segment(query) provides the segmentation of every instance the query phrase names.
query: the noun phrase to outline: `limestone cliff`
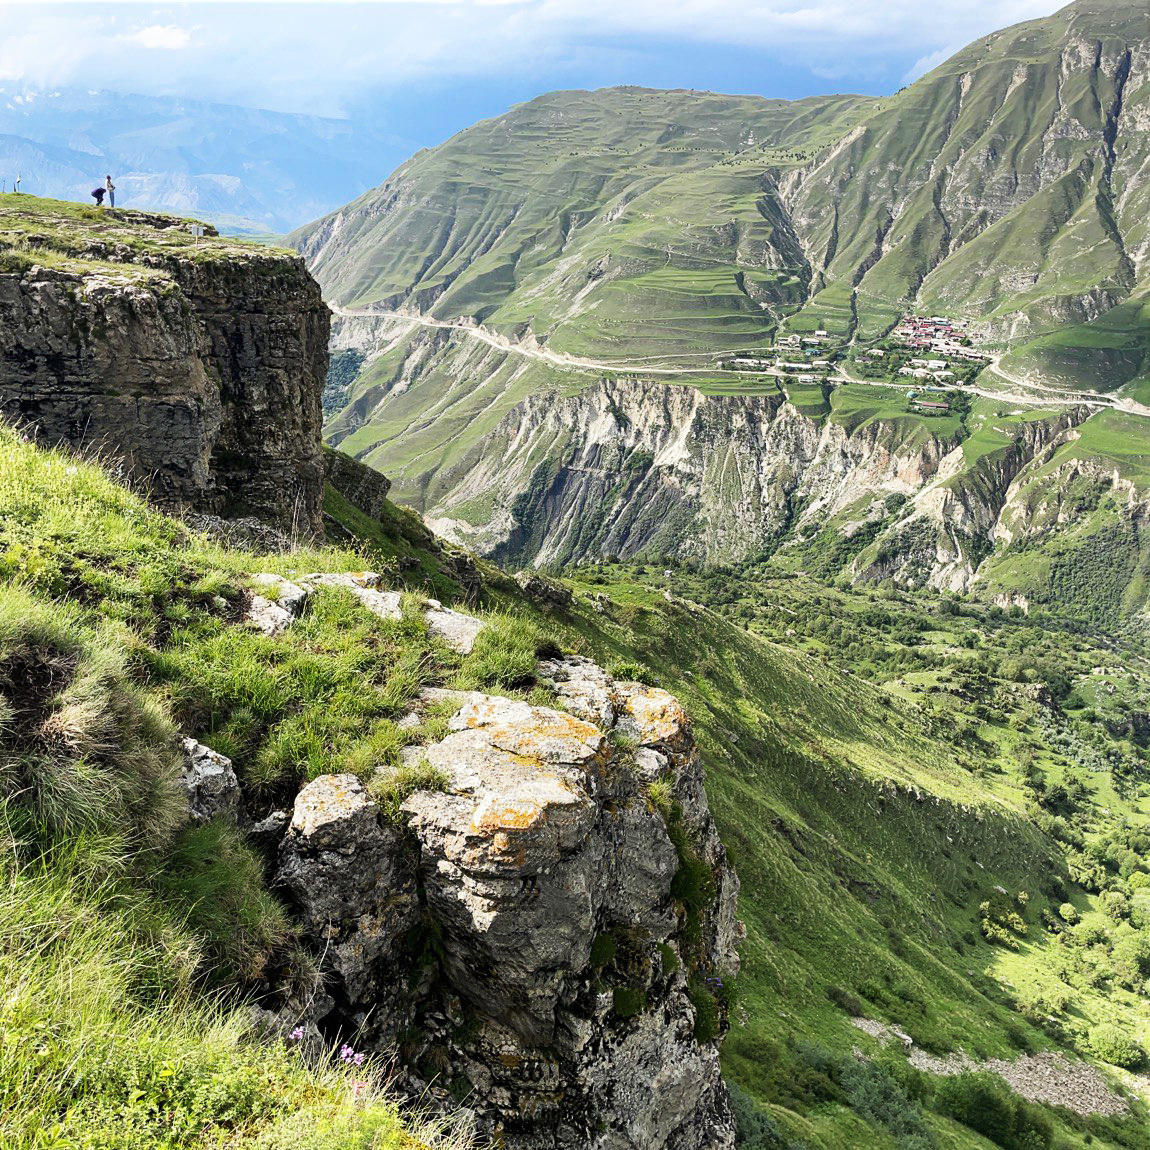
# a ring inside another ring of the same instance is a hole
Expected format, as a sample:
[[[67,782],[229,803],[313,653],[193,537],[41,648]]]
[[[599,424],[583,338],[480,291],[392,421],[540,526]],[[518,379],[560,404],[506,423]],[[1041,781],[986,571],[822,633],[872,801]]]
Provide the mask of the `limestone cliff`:
[[[425,485],[429,498],[428,522],[438,532],[509,562],[553,563],[607,555],[689,555],[712,563],[739,560],[789,545],[803,554],[809,536],[827,524],[847,539],[857,535],[855,574],[865,579],[897,575],[911,583],[964,589],[990,547],[1012,483],[1022,470],[1088,416],[1086,410],[1071,410],[1025,423],[1004,446],[970,466],[959,435],[908,434],[896,421],[847,422],[801,412],[778,394],[715,397],[685,386],[629,381],[607,381],[572,395],[536,393],[519,402],[456,466],[440,469]],[[894,515],[884,501],[892,495],[903,509]]]
[[[326,371],[329,313],[301,260],[285,252],[218,239],[211,228],[203,238],[190,236],[186,221],[134,212],[101,212],[20,196],[0,216],[0,416],[20,422],[45,443],[63,443],[120,462],[126,475],[164,506],[226,516],[254,516],[303,535],[320,533],[323,480],[320,397]]]

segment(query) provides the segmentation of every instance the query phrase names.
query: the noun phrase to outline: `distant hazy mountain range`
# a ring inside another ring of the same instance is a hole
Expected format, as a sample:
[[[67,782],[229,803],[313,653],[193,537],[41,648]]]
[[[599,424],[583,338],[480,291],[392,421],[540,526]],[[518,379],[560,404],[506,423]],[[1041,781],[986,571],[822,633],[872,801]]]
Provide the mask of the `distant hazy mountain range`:
[[[230,230],[284,232],[331,210],[377,183],[380,175],[413,151],[413,144],[351,121],[289,114],[193,100],[65,89],[39,91],[0,86],[0,180],[9,192],[19,174],[23,192],[58,198],[83,200],[110,172],[116,185],[118,202],[126,206],[164,209],[206,217]]]

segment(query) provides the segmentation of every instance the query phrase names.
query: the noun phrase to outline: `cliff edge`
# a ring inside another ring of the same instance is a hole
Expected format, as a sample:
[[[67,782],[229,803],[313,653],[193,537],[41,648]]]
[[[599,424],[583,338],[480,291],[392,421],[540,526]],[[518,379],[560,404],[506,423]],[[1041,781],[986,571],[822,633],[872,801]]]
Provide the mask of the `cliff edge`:
[[[320,398],[326,372],[329,312],[301,259],[285,251],[222,239],[208,226],[195,236],[187,220],[141,212],[97,209],[23,195],[3,197],[0,207],[0,416],[18,423],[46,445],[63,444],[98,455],[167,509],[190,510],[227,517],[252,516],[302,536],[322,534],[323,465]]]

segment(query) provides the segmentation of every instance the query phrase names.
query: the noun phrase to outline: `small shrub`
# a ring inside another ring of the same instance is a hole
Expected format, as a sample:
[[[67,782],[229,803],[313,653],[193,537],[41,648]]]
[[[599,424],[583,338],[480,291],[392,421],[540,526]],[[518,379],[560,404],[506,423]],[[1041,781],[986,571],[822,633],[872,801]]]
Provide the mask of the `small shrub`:
[[[1143,1065],[1146,1059],[1145,1051],[1135,1039],[1122,1027],[1111,1023],[1104,1023],[1091,1028],[1089,1035],[1089,1043],[1092,1052],[1105,1062],[1127,1069],[1135,1069]]]
[[[602,968],[608,965],[614,960],[616,952],[616,946],[614,938],[610,932],[604,931],[596,935],[593,941],[590,953],[590,961],[593,966]]]
[[[673,948],[669,945],[665,943],[660,943],[658,947],[661,964],[661,969],[664,976],[668,977],[676,973],[680,966],[680,962],[678,956]]]
[[[1044,1150],[1051,1145],[1053,1138],[1053,1125],[1039,1107],[1029,1104],[1011,1092],[1006,1083],[992,1073],[963,1073],[942,1080],[935,1093],[934,1105],[938,1112],[959,1122],[1007,1150]]]
[[[463,690],[520,689],[532,686],[535,681],[538,648],[549,639],[534,622],[517,615],[493,616],[477,637],[473,650],[466,658],[453,686]]]
[[[835,1005],[853,1017],[859,1017],[864,1015],[865,1009],[861,999],[856,995],[840,987],[833,985],[827,988],[826,993],[828,999]]]
[[[199,974],[208,984],[230,983],[253,984],[268,978],[270,964],[295,936],[283,908],[264,888],[262,863],[229,821],[218,818],[204,825],[188,826],[177,835],[165,857],[156,885],[166,904],[182,915],[186,926],[196,936],[203,951],[204,965]]]
[[[673,782],[670,778],[664,777],[652,781],[646,788],[647,795],[652,807],[662,815],[665,822],[670,823],[674,816],[675,799]]]
[[[613,991],[613,1009],[615,1014],[622,1018],[628,1018],[642,1013],[646,1008],[646,997],[644,991],[628,987],[616,987]]]
[[[696,1015],[693,1034],[697,1042],[702,1043],[710,1042],[719,1036],[721,1025],[721,1017],[719,1004],[715,996],[705,984],[698,980],[693,980],[687,991]]]

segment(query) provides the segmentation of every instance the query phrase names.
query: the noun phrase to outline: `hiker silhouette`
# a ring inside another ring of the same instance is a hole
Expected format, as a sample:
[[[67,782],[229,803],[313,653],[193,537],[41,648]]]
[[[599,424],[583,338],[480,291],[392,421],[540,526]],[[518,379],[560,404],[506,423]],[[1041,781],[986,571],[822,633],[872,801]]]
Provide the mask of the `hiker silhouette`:
[[[99,186],[91,190],[90,194],[95,199],[97,207],[102,207],[106,190],[104,186]]]

